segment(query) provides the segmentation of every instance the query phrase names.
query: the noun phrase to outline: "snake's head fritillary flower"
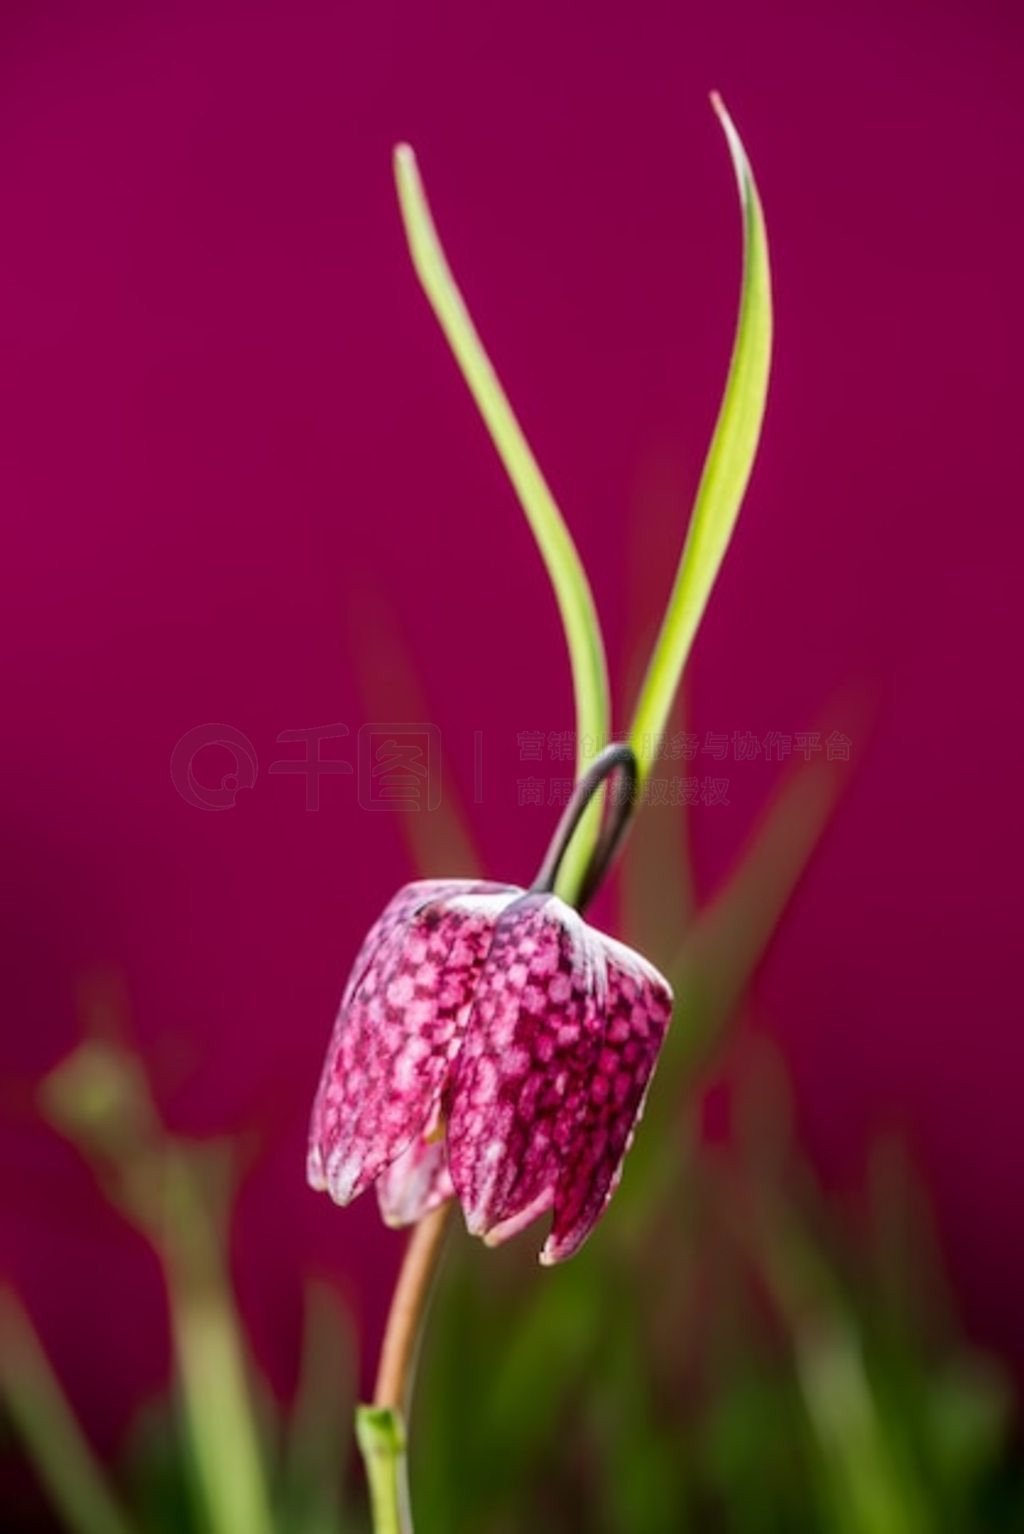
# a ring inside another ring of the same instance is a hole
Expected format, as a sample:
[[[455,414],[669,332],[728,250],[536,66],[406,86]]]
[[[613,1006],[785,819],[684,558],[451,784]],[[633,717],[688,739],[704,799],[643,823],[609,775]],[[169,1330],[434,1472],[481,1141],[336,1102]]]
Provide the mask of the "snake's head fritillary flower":
[[[364,940],[344,992],[313,1109],[308,1164],[308,1181],[343,1205],[356,1197],[403,1157],[405,1177],[390,1177],[384,1213],[400,1224],[426,1211],[435,1177],[435,1155],[421,1151],[420,1143],[435,1134],[440,1126],[442,1095],[462,1043],[476,985],[501,911],[522,892],[516,887],[482,882],[433,880],[410,883],[395,895]],[[414,1197],[413,1185],[422,1186],[422,1195]]]
[[[542,1261],[553,1264],[573,1254],[589,1234],[615,1189],[671,1013],[672,995],[667,981],[637,953],[598,932],[557,896],[506,885],[464,881],[424,881],[407,886],[391,901],[364,944],[344,994],[312,1113],[308,1180],[344,1204],[375,1182],[384,1216],[391,1224],[411,1223],[455,1193],[472,1232],[497,1245],[547,1210],[554,1214]]]

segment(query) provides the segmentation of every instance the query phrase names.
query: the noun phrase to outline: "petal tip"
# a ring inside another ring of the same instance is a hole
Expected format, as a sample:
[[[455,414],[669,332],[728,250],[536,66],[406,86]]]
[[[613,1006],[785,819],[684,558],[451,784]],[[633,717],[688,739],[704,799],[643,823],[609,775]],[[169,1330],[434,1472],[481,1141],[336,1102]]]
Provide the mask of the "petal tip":
[[[463,1206],[465,1225],[469,1235],[483,1239],[486,1243],[489,1232],[488,1222],[480,1211],[467,1208]]]
[[[553,1234],[548,1237],[539,1255],[538,1259],[541,1266],[548,1268],[560,1265],[575,1256],[591,1233],[588,1231],[581,1236],[571,1235],[559,1238]]]
[[[324,1173],[322,1156],[318,1146],[310,1147],[307,1158],[306,1176],[309,1187],[315,1191],[320,1192],[324,1191],[327,1185]]]
[[[329,1195],[335,1204],[343,1207],[348,1205],[364,1188],[365,1182],[362,1163],[354,1157],[350,1156],[344,1159],[338,1158],[328,1162],[321,1186]]]
[[[570,1253],[563,1252],[553,1238],[549,1236],[538,1256],[539,1265],[545,1268],[551,1268],[561,1263]]]

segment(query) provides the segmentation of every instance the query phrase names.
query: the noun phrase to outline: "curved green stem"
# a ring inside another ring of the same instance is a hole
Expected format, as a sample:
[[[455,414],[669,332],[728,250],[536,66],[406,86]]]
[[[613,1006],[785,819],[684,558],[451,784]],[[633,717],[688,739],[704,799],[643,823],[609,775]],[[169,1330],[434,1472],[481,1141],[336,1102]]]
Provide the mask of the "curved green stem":
[[[622,781],[573,901],[579,911],[584,910],[606,876],[620,846],[636,803],[637,764],[633,748],[623,743],[613,743],[600,753],[586,774],[579,780],[559,822],[543,862],[531,887],[531,892],[548,893],[558,889],[561,868],[566,855],[572,846],[577,828],[609,776],[619,772]]]

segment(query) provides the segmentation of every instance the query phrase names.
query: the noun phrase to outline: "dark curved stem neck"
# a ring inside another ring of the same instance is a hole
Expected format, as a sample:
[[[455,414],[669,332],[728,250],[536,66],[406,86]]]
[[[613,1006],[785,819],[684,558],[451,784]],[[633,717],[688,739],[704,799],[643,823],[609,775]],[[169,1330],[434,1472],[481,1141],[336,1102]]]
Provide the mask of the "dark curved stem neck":
[[[540,869],[531,887],[533,893],[548,893],[554,890],[560,866],[577,827],[594,795],[612,774],[619,773],[621,780],[611,798],[599,839],[589,864],[576,905],[582,911],[600,886],[619,848],[635,804],[637,780],[637,763],[632,749],[624,743],[614,743],[605,748],[577,784],[559,822]]]

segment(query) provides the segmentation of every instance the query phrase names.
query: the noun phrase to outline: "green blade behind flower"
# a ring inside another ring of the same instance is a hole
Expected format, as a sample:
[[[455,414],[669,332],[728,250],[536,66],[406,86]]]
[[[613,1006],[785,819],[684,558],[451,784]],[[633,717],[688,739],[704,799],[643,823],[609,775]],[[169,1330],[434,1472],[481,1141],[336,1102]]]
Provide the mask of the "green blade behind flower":
[[[669,603],[640,694],[630,736],[643,780],[648,775],[694,638],[730,540],[750,476],[761,431],[769,377],[772,339],[772,303],[767,241],[761,204],[745,149],[719,96],[711,98],[723,127],[735,169],[743,217],[744,257],[739,313],[726,386],[698,490],[695,505]]]
[[[363,576],[346,591],[345,615],[350,631],[349,654],[367,717],[422,722],[436,717],[413,649],[406,643],[398,617],[384,591]],[[484,863],[473,837],[472,819],[444,751],[439,764],[443,785],[436,807],[424,813],[397,814],[394,818],[416,878],[459,877],[484,878]]]
[[[539,548],[552,585],[563,624],[571,666],[576,713],[577,777],[583,774],[591,757],[607,743],[609,722],[607,666],[601,630],[588,580],[567,526],[484,347],[449,266],[435,227],[412,147],[402,144],[395,149],[394,166],[400,207],[414,267],[518,497]],[[578,892],[597,834],[599,805],[595,802],[584,817],[563,863],[558,882],[559,893],[570,899]]]
[[[274,1525],[265,1470],[264,1445],[251,1388],[252,1362],[228,1275],[226,1214],[233,1161],[224,1146],[202,1147],[170,1136],[160,1123],[142,1062],[125,1044],[97,1037],[80,1044],[41,1084],[41,1105],[45,1117],[90,1159],[112,1203],[152,1242],[164,1269],[177,1370],[180,1407],[197,1499],[208,1534],[272,1534]]]
[[[70,1534],[132,1534],[136,1526],[123,1507],[76,1416],[24,1305],[8,1285],[0,1285],[0,1398],[36,1472]]]
[[[337,1534],[342,1525],[342,1478],[338,1464],[338,1424],[351,1414],[356,1391],[355,1368],[357,1345],[352,1319],[339,1294],[330,1286],[312,1278],[305,1283],[304,1324],[299,1374],[284,1445],[280,1495],[277,1508],[278,1526],[292,1534]]]

